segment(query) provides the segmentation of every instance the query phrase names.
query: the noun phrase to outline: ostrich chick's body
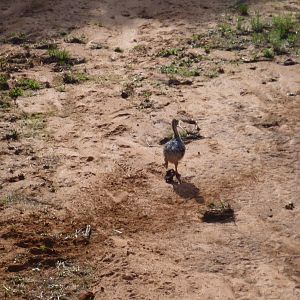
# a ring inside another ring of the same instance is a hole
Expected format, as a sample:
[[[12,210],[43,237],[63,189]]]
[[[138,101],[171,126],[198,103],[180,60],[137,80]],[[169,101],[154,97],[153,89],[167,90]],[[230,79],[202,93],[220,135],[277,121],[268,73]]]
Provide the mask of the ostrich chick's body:
[[[169,162],[174,164],[175,166],[175,173],[177,178],[179,182],[181,182],[180,178],[180,174],[178,172],[177,167],[179,162],[183,157],[185,153],[185,146],[178,132],[177,127],[181,127],[179,125],[179,121],[173,118],[172,123],[172,127],[174,134],[174,138],[167,143],[165,144],[163,152],[164,156],[165,163],[165,167],[168,168],[168,164]]]

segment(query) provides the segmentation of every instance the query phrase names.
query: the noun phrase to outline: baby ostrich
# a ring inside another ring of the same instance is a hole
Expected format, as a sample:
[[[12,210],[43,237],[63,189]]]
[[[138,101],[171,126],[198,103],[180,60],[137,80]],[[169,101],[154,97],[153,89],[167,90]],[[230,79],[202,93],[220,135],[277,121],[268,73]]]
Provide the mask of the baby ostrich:
[[[183,157],[185,153],[185,146],[178,132],[177,127],[183,128],[179,125],[179,121],[177,119],[173,119],[172,122],[172,127],[174,134],[174,138],[165,144],[163,152],[164,156],[166,170],[168,168],[168,164],[169,162],[174,164],[175,166],[175,173],[177,180],[181,183],[180,177],[182,176],[179,174],[177,169],[178,163]]]

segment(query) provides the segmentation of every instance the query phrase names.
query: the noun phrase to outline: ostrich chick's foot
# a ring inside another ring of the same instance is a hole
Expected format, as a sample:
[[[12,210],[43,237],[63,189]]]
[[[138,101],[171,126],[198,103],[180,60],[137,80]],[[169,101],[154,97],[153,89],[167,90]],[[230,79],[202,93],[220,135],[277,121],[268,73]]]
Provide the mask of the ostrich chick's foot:
[[[182,183],[181,178],[181,173],[180,175],[177,171],[175,174],[177,179],[180,184]]]
[[[172,183],[174,182],[173,179],[174,175],[175,177],[175,172],[172,168],[170,171],[169,169],[166,173],[165,178],[166,183]]]

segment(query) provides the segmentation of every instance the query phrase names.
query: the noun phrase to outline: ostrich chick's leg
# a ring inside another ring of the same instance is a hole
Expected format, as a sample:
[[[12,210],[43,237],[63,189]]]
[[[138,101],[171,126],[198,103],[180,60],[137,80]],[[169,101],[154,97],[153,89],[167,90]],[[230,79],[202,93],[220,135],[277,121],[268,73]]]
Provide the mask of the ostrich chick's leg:
[[[179,183],[181,183],[181,176],[178,172],[177,168],[178,164],[178,162],[176,162],[175,164],[174,162],[175,168],[176,177]]]
[[[165,161],[164,165],[167,170],[168,168],[168,160],[166,158]]]

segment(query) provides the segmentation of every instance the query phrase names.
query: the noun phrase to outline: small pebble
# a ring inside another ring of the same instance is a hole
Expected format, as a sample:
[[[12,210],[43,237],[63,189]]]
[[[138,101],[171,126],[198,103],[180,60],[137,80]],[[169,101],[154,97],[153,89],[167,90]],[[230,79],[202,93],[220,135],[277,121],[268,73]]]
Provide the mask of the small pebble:
[[[99,43],[92,42],[90,46],[90,49],[101,49],[104,47]]]
[[[49,82],[45,82],[44,85],[45,83],[45,88],[51,88],[51,86]]]
[[[123,91],[121,92],[121,96],[123,99],[127,99],[129,96],[129,94],[125,91]]]
[[[289,203],[285,205],[285,209],[289,210],[293,210],[294,208],[295,207],[293,202],[289,202]]]
[[[287,96],[296,96],[296,93],[288,93]]]

